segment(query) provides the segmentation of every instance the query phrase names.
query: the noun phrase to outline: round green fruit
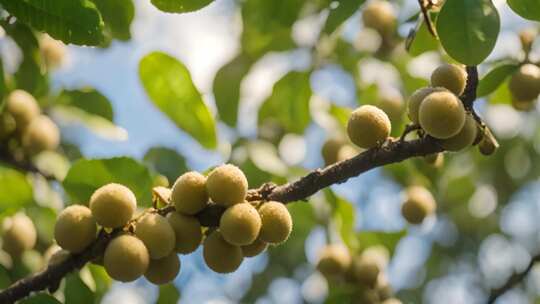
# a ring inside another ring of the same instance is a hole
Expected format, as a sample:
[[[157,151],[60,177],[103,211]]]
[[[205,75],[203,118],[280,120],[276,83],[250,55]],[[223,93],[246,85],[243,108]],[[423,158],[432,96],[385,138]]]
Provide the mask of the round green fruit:
[[[174,204],[177,211],[189,215],[194,215],[206,207],[208,203],[208,195],[206,189],[206,184],[207,180],[205,176],[195,171],[191,171],[180,176],[175,182],[172,188],[171,200]]]
[[[259,238],[252,243],[247,245],[241,246],[241,249],[244,257],[253,257],[260,254],[261,253],[267,249],[268,245],[267,243],[262,241]]]
[[[126,282],[134,281],[145,273],[148,268],[150,260],[148,251],[143,242],[134,236],[124,234],[113,239],[108,245],[104,254],[104,267],[109,276],[117,281]]]
[[[11,217],[6,218],[3,223],[2,245],[4,250],[13,257],[20,257],[24,251],[31,249],[35,246],[37,238],[37,233],[34,225],[31,219],[23,213],[18,213]]]
[[[439,91],[443,91],[447,89],[445,89],[440,87],[436,88],[430,87],[425,87],[415,91],[409,98],[408,103],[408,117],[413,123],[418,124],[419,122],[419,109],[422,102],[426,97],[432,93]]]
[[[32,154],[36,154],[46,150],[54,150],[60,145],[60,132],[58,127],[51,119],[44,115],[40,115],[32,120],[23,131],[22,140],[22,144],[26,151]]]
[[[458,134],[465,124],[466,114],[463,104],[452,92],[442,91],[429,94],[421,103],[419,111],[419,123],[426,133],[435,138],[442,139],[446,139]]]
[[[130,189],[122,185],[115,183],[111,183],[97,189],[92,195],[90,199],[90,208],[97,223],[104,227],[111,228],[116,228],[124,226],[132,217],[136,209],[136,197]]]
[[[522,101],[529,101],[537,99],[537,98],[540,93],[540,67],[532,64],[524,64],[512,75],[508,86],[511,94],[515,100]]]
[[[174,280],[177,276],[180,271],[181,263],[179,258],[177,254],[173,252],[167,256],[159,259],[151,259],[147,270],[144,275],[147,280],[152,283],[157,285],[161,285],[166,284]]]
[[[466,84],[467,78],[467,74],[465,70],[461,67],[453,64],[444,64],[435,69],[431,76],[431,83],[432,87],[443,87],[447,89],[453,93],[457,96],[460,96],[464,91]]]
[[[350,266],[352,259],[349,252],[348,248],[343,245],[339,244],[332,244],[334,245],[329,245],[323,248],[322,252],[320,253],[319,258],[317,265],[317,270],[321,273],[326,277],[333,277],[344,274]]]
[[[91,211],[88,207],[79,205],[71,205],[63,210],[59,215],[55,224],[54,235],[57,242],[60,247],[71,252],[78,253],[82,251],[96,239],[97,228],[95,219],[92,215]]]
[[[379,35],[386,37],[390,35],[395,31],[396,25],[396,15],[392,6],[389,2],[377,0],[368,2],[362,11],[362,20],[365,27],[374,29],[381,34]]]
[[[248,182],[246,177],[242,171],[236,166],[229,164],[225,164],[214,169],[209,175],[207,179],[206,188],[209,195],[213,202],[227,206],[232,206],[232,205],[244,202],[248,188]]]
[[[135,234],[145,245],[149,253],[151,259],[159,259],[169,255],[174,249],[176,245],[175,232],[169,223],[166,218],[156,213],[148,213],[138,220],[135,227]]]
[[[194,251],[198,248],[201,243],[202,239],[202,233],[201,226],[199,222],[195,217],[186,215],[176,212],[172,212],[167,215],[168,221],[175,233],[176,244],[175,248],[176,252],[182,254],[186,254],[190,253]]]
[[[261,218],[262,224],[259,237],[262,241],[273,244],[278,244],[287,240],[292,230],[293,225],[291,216],[284,204],[273,201],[262,203],[262,205],[258,210]]]
[[[203,244],[203,257],[208,267],[218,273],[227,273],[234,272],[240,265],[242,263],[243,257],[242,251],[240,247],[229,243],[223,238],[220,232],[216,230],[209,235],[205,240]]]
[[[434,213],[436,208],[436,204],[435,200],[432,195],[428,190],[423,187],[417,186],[412,186],[407,189],[406,194],[407,198],[402,207],[401,211],[403,216],[409,223],[414,224],[418,224],[422,223],[426,216]]]
[[[32,120],[39,116],[40,112],[40,108],[35,98],[27,92],[22,90],[15,90],[8,95],[6,99],[6,110],[12,115],[16,122],[18,130],[24,130]]]
[[[452,151],[456,152],[461,150],[472,145],[476,139],[477,135],[478,128],[475,119],[469,113],[466,117],[466,121],[459,133],[447,139],[441,140],[441,146],[448,151]]]
[[[221,217],[219,228],[224,239],[231,244],[239,246],[247,245],[253,243],[258,237],[261,227],[261,217],[257,211],[257,209],[250,204],[246,202],[240,204],[236,204],[226,210]]]
[[[391,124],[390,120],[384,111],[372,105],[365,105],[358,108],[352,112],[349,118],[347,126],[347,130],[349,138],[356,145],[361,148],[367,149],[375,147],[383,143],[389,136],[391,129]]]

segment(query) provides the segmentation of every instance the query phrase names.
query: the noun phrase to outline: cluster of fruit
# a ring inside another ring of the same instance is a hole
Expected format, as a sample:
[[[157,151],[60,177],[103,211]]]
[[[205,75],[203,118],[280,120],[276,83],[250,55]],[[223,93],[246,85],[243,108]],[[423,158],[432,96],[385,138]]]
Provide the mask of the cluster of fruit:
[[[120,229],[119,233],[108,243],[103,256],[93,262],[103,265],[108,274],[115,280],[126,282],[132,281],[143,275],[153,284],[164,284],[173,280],[179,274],[181,262],[177,254],[187,254],[196,250],[202,242],[204,259],[209,268],[218,273],[227,273],[235,271],[240,265],[244,257],[251,257],[259,254],[265,250],[269,244],[278,244],[286,241],[292,230],[292,219],[284,204],[272,201],[251,203],[246,201],[248,182],[242,171],[234,165],[226,164],[213,169],[207,177],[194,171],[183,174],[177,179],[169,193],[170,204],[176,209],[164,216],[156,209],[151,208],[134,217],[137,207],[136,197],[130,189],[122,185],[114,183],[105,185],[95,191],[90,198],[89,207],[81,205],[72,205],[64,209],[58,216],[54,233],[56,241],[62,249],[56,252],[51,259],[51,264],[60,261],[70,253],[81,253],[97,238],[98,225],[109,232]],[[220,218],[219,227],[203,228],[196,215],[211,204],[219,204],[227,208]]]
[[[58,146],[60,142],[60,131],[56,124],[47,116],[41,113],[41,110],[35,98],[27,92],[22,90],[14,90],[7,96],[4,110],[0,114],[0,140],[6,140],[13,139],[15,143],[15,147],[22,147],[26,155],[33,155],[46,150],[55,150]]]
[[[379,246],[375,246],[367,248],[359,253],[353,253],[345,246],[341,244],[332,244],[324,247],[319,254],[317,269],[330,283],[346,284],[352,286],[354,303],[369,303],[398,304],[402,303],[397,299],[392,297],[393,292],[384,274],[389,258],[389,252],[385,247]]]

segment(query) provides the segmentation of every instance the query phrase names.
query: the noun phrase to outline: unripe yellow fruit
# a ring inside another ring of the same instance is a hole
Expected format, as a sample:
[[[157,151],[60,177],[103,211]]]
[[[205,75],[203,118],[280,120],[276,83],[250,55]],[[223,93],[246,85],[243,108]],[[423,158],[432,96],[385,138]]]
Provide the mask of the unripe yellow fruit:
[[[367,149],[375,147],[383,143],[389,136],[391,129],[391,123],[385,112],[375,106],[369,105],[365,105],[358,108],[352,112],[348,120],[347,129],[348,135],[351,141],[359,147]]]
[[[206,207],[208,203],[208,195],[206,189],[206,184],[207,180],[205,176],[195,171],[191,171],[182,175],[177,179],[172,188],[171,201],[175,204],[176,211],[190,215],[194,215]]]
[[[440,145],[445,149],[449,151],[459,151],[463,149],[472,145],[476,138],[478,129],[476,122],[472,115],[468,114],[466,117],[466,121],[459,133],[447,139],[441,140]]]
[[[339,161],[339,153],[340,149],[344,146],[345,143],[344,140],[337,138],[330,138],[324,143],[321,149],[321,153],[324,161],[327,166],[335,163]]]
[[[382,304],[401,304],[403,303],[399,300],[395,298],[392,298],[388,299],[382,302]]]
[[[285,205],[281,203],[273,201],[269,201],[262,204],[258,211],[261,217],[262,225],[259,235],[259,237],[262,241],[273,244],[278,244],[287,240],[292,230],[293,225],[291,216]]]
[[[519,32],[519,36],[522,47],[526,52],[530,51],[530,50],[535,39],[537,35],[536,29],[532,28],[527,28],[525,29],[524,29]]]
[[[31,121],[29,125],[24,130],[22,138],[22,144],[26,151],[33,154],[48,150],[55,150],[60,143],[60,132],[58,127],[51,119],[44,115],[40,115]]]
[[[99,225],[109,228],[116,228],[124,226],[131,218],[136,209],[136,197],[130,189],[122,185],[115,183],[111,183],[97,189],[92,195],[90,199],[90,208],[94,217]]]
[[[498,146],[491,140],[485,136],[483,138],[478,145],[478,148],[481,154],[488,156],[491,155],[497,150]]]
[[[194,217],[186,215],[176,212],[172,212],[167,215],[168,221],[175,233],[176,244],[175,249],[177,253],[186,254],[190,253],[196,250],[201,243],[202,239],[202,233],[201,226],[198,220]]]
[[[150,259],[148,251],[143,242],[134,236],[124,234],[113,239],[108,245],[104,254],[104,267],[110,277],[118,281],[127,282],[134,281],[145,273],[148,268]]]
[[[66,48],[64,44],[60,41],[56,40],[45,34],[41,36],[40,43],[40,50],[45,62],[47,67],[54,68],[60,66],[62,63],[66,52]]]
[[[353,274],[357,281],[363,285],[367,286],[371,288],[375,287],[379,274],[381,270],[378,265],[374,260],[365,258],[365,257],[361,255],[353,258],[352,264]]]
[[[77,205],[71,205],[63,210],[58,217],[55,226],[54,235],[57,242],[60,247],[71,252],[78,253],[82,251],[96,239],[97,228],[95,219],[92,215],[91,210],[85,206]]]
[[[465,123],[466,113],[463,104],[455,95],[447,91],[445,92],[435,92],[427,96],[420,105],[419,114],[419,121],[420,125],[425,132],[434,138],[443,139],[449,138],[457,134],[462,128]]]
[[[540,67],[532,64],[524,64],[512,75],[508,85],[511,94],[516,100],[521,101],[528,101],[536,99],[540,93]]]
[[[244,202],[247,193],[248,185],[247,179],[243,172],[236,166],[229,164],[225,164],[216,168],[209,174],[206,185],[207,192],[211,199],[216,203],[228,206]]]
[[[409,223],[414,224],[419,224],[423,221],[425,217],[433,213],[436,208],[436,204],[435,200],[432,195],[428,190],[423,187],[417,186],[412,186],[407,189],[407,197],[405,202],[402,206],[401,212],[403,216]]]
[[[241,246],[250,244],[256,240],[262,225],[260,216],[256,209],[251,204],[247,203],[236,204],[226,210],[221,217],[219,226],[221,234],[226,241],[234,245]]]
[[[148,269],[144,275],[147,280],[152,283],[158,285],[162,285],[170,282],[174,280],[180,271],[181,266],[181,262],[177,254],[173,252],[167,256],[159,259],[151,259],[149,264]]]
[[[324,247],[319,256],[319,259],[317,265],[317,270],[323,274],[327,278],[336,276],[344,274],[350,266],[352,259],[349,252],[348,248],[343,245],[339,244],[334,244]]]
[[[467,78],[467,74],[465,70],[461,67],[453,64],[444,64],[435,69],[431,76],[431,83],[432,87],[443,87],[447,89],[453,93],[457,96],[460,96],[464,91],[466,84]]]
[[[387,36],[393,33],[395,29],[396,25],[396,15],[392,6],[389,2],[377,0],[366,3],[365,7],[362,11],[362,20],[365,27],[374,29],[378,32],[383,36]]]
[[[176,246],[175,233],[173,229],[166,218],[156,213],[150,213],[145,215],[137,221],[135,228],[135,234],[144,244],[147,249],[152,259],[160,259],[170,254]]]
[[[40,108],[35,98],[27,92],[22,90],[15,90],[8,95],[6,99],[6,110],[12,115],[15,120],[17,124],[18,129],[22,130],[35,118],[39,116],[40,112]]]
[[[216,230],[209,235],[205,240],[203,244],[203,257],[208,267],[214,271],[220,273],[229,273],[235,271],[240,265],[243,259],[242,251],[240,247],[229,243],[223,238],[220,232]]]
[[[357,289],[354,294],[353,299],[353,304],[380,304],[380,302],[378,294],[375,290],[366,288],[363,285],[362,287]]]
[[[397,122],[401,121],[402,115],[403,115],[404,105],[403,97],[397,93],[392,95],[388,94],[389,95],[383,95],[378,101],[377,106],[386,113],[392,122]]]
[[[55,243],[52,244],[52,245],[47,248],[43,254],[43,259],[46,265],[47,264],[48,264],[52,256],[58,251],[62,250],[62,248]]]
[[[244,257],[253,257],[260,254],[261,253],[265,250],[267,249],[268,245],[267,243],[262,241],[259,238],[252,243],[241,247],[242,252]]]
[[[3,111],[0,115],[0,140],[6,138],[12,134],[16,129],[16,122],[14,118],[9,112],[5,111]]]
[[[166,176],[159,174],[157,174],[153,179],[153,187],[161,187],[168,188],[170,184],[168,179]]]
[[[417,90],[409,97],[408,104],[408,117],[413,123],[418,124],[419,122],[419,109],[422,102],[426,97],[432,93],[439,91],[443,91],[447,89],[439,87],[435,88],[431,87],[425,87]]]
[[[29,217],[22,213],[18,213],[11,217],[5,219],[2,226],[3,230],[2,239],[2,245],[4,250],[13,257],[18,257],[25,251],[34,247],[37,239],[37,235],[35,227],[33,223]]]
[[[528,112],[534,109],[536,104],[536,100],[523,101],[517,100],[514,98],[512,98],[512,100],[511,104],[514,109],[518,111]]]

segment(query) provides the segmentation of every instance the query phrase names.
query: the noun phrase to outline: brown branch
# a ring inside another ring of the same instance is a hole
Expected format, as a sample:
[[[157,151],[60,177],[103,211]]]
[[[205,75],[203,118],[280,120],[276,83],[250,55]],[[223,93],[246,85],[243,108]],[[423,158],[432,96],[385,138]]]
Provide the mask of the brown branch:
[[[405,160],[414,157],[424,156],[443,151],[436,139],[426,136],[422,138],[410,141],[400,140],[390,140],[381,146],[367,150],[350,159],[339,162],[322,169],[315,170],[294,182],[279,186],[269,183],[265,184],[259,188],[248,191],[247,201],[270,200],[287,203],[306,199],[320,190],[337,183],[342,183],[365,172],[375,168]],[[102,255],[109,241],[122,230],[118,229],[109,234],[102,232],[94,243],[81,254],[72,254],[65,261],[48,267],[43,271],[20,280],[0,292],[0,303],[12,303],[29,295],[33,292],[48,289],[55,289],[63,277]],[[208,227],[215,227],[219,225],[219,220],[225,208],[219,205],[212,204],[196,215],[201,225]],[[474,77],[469,77],[466,92],[462,97],[464,103],[472,104],[476,95],[467,92],[475,92],[478,81],[476,73],[476,82]],[[167,206],[157,210],[158,214],[165,215],[175,210],[173,206]]]
[[[432,22],[427,8],[424,1],[426,0],[418,0],[421,11],[428,30],[433,37],[437,38],[437,35]]]
[[[4,163],[10,166],[15,169],[22,171],[36,173],[42,175],[45,179],[53,181],[58,179],[54,175],[47,173],[43,172],[33,164],[31,162],[24,160],[19,160],[15,158],[7,151],[0,146],[0,163]]]
[[[525,279],[532,269],[535,264],[540,261],[540,254],[539,254],[531,258],[531,260],[527,266],[522,272],[513,274],[507,281],[505,284],[498,288],[491,290],[487,303],[487,304],[491,304],[495,302],[499,296],[503,295],[506,292]]]

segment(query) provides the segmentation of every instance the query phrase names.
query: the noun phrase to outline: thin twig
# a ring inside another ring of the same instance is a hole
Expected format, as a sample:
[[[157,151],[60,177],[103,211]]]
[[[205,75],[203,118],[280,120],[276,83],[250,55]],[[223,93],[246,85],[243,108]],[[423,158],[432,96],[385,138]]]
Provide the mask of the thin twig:
[[[436,38],[437,38],[437,35],[435,30],[430,16],[427,8],[425,4],[424,0],[418,0],[421,11],[428,30],[431,35]]]
[[[535,264],[540,261],[540,254],[539,254],[531,258],[531,260],[527,266],[522,272],[513,274],[506,282],[505,284],[498,288],[491,290],[487,303],[487,304],[491,304],[495,302],[499,296],[503,295],[506,292],[525,279],[532,269]]]
[[[23,160],[19,160],[15,159],[12,155],[0,146],[0,163],[4,163],[18,170],[28,172],[37,173],[41,175],[48,180],[53,181],[58,179],[53,175],[42,171],[29,161]]]

